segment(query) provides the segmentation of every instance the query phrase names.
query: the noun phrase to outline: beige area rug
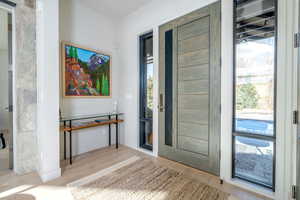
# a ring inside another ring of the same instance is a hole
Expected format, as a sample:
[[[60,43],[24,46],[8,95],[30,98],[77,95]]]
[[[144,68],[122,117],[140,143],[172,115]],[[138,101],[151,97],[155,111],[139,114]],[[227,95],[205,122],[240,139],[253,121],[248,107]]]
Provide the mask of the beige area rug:
[[[186,177],[181,173],[169,168],[160,166],[148,159],[140,158],[135,156],[129,159],[97,173],[74,182],[67,184],[75,200],[181,200],[228,200],[229,194],[223,192],[217,189]]]

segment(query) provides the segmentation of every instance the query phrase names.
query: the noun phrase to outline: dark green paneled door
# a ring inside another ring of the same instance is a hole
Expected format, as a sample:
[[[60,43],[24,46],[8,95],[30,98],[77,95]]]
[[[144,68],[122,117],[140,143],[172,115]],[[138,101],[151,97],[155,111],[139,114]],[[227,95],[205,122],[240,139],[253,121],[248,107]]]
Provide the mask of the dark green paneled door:
[[[219,176],[220,144],[220,41],[221,36],[220,27],[220,3],[218,2],[198,10],[160,26],[160,69],[159,126],[160,130],[159,135],[159,155],[191,166]]]

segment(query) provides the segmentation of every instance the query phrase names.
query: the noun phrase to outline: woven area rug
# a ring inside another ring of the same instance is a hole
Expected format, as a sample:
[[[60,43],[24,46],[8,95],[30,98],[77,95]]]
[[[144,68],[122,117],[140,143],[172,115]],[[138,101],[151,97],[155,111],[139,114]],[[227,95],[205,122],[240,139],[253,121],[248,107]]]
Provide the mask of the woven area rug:
[[[135,156],[125,161],[103,170],[97,173],[74,182],[67,185],[75,200],[155,200],[197,200],[228,200],[229,195],[217,189],[192,179],[188,178],[181,173],[169,168],[160,166],[154,163],[153,161]]]

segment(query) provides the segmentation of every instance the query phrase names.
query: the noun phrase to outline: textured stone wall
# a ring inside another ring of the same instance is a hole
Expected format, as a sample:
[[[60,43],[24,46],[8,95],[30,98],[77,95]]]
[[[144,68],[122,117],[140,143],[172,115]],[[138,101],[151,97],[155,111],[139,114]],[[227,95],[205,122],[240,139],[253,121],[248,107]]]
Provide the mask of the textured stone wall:
[[[16,110],[17,130],[15,134],[16,144],[14,148],[15,154],[15,161],[14,166],[16,172],[21,174],[33,171],[38,168],[37,131],[36,133],[37,126],[36,122],[37,110],[37,81],[36,49],[36,8],[35,10],[36,0],[14,0],[17,4],[15,11],[16,27],[16,68],[15,72],[16,102],[15,106]]]

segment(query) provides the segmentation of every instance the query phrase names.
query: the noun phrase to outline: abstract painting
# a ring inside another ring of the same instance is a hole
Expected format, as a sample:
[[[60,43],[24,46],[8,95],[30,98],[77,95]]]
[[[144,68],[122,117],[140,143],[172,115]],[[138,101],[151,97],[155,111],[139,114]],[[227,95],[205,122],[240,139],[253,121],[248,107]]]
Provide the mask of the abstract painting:
[[[65,97],[111,97],[111,56],[96,51],[91,49],[85,48],[69,43],[64,42],[62,47],[63,51],[62,52],[63,79],[63,91]]]

